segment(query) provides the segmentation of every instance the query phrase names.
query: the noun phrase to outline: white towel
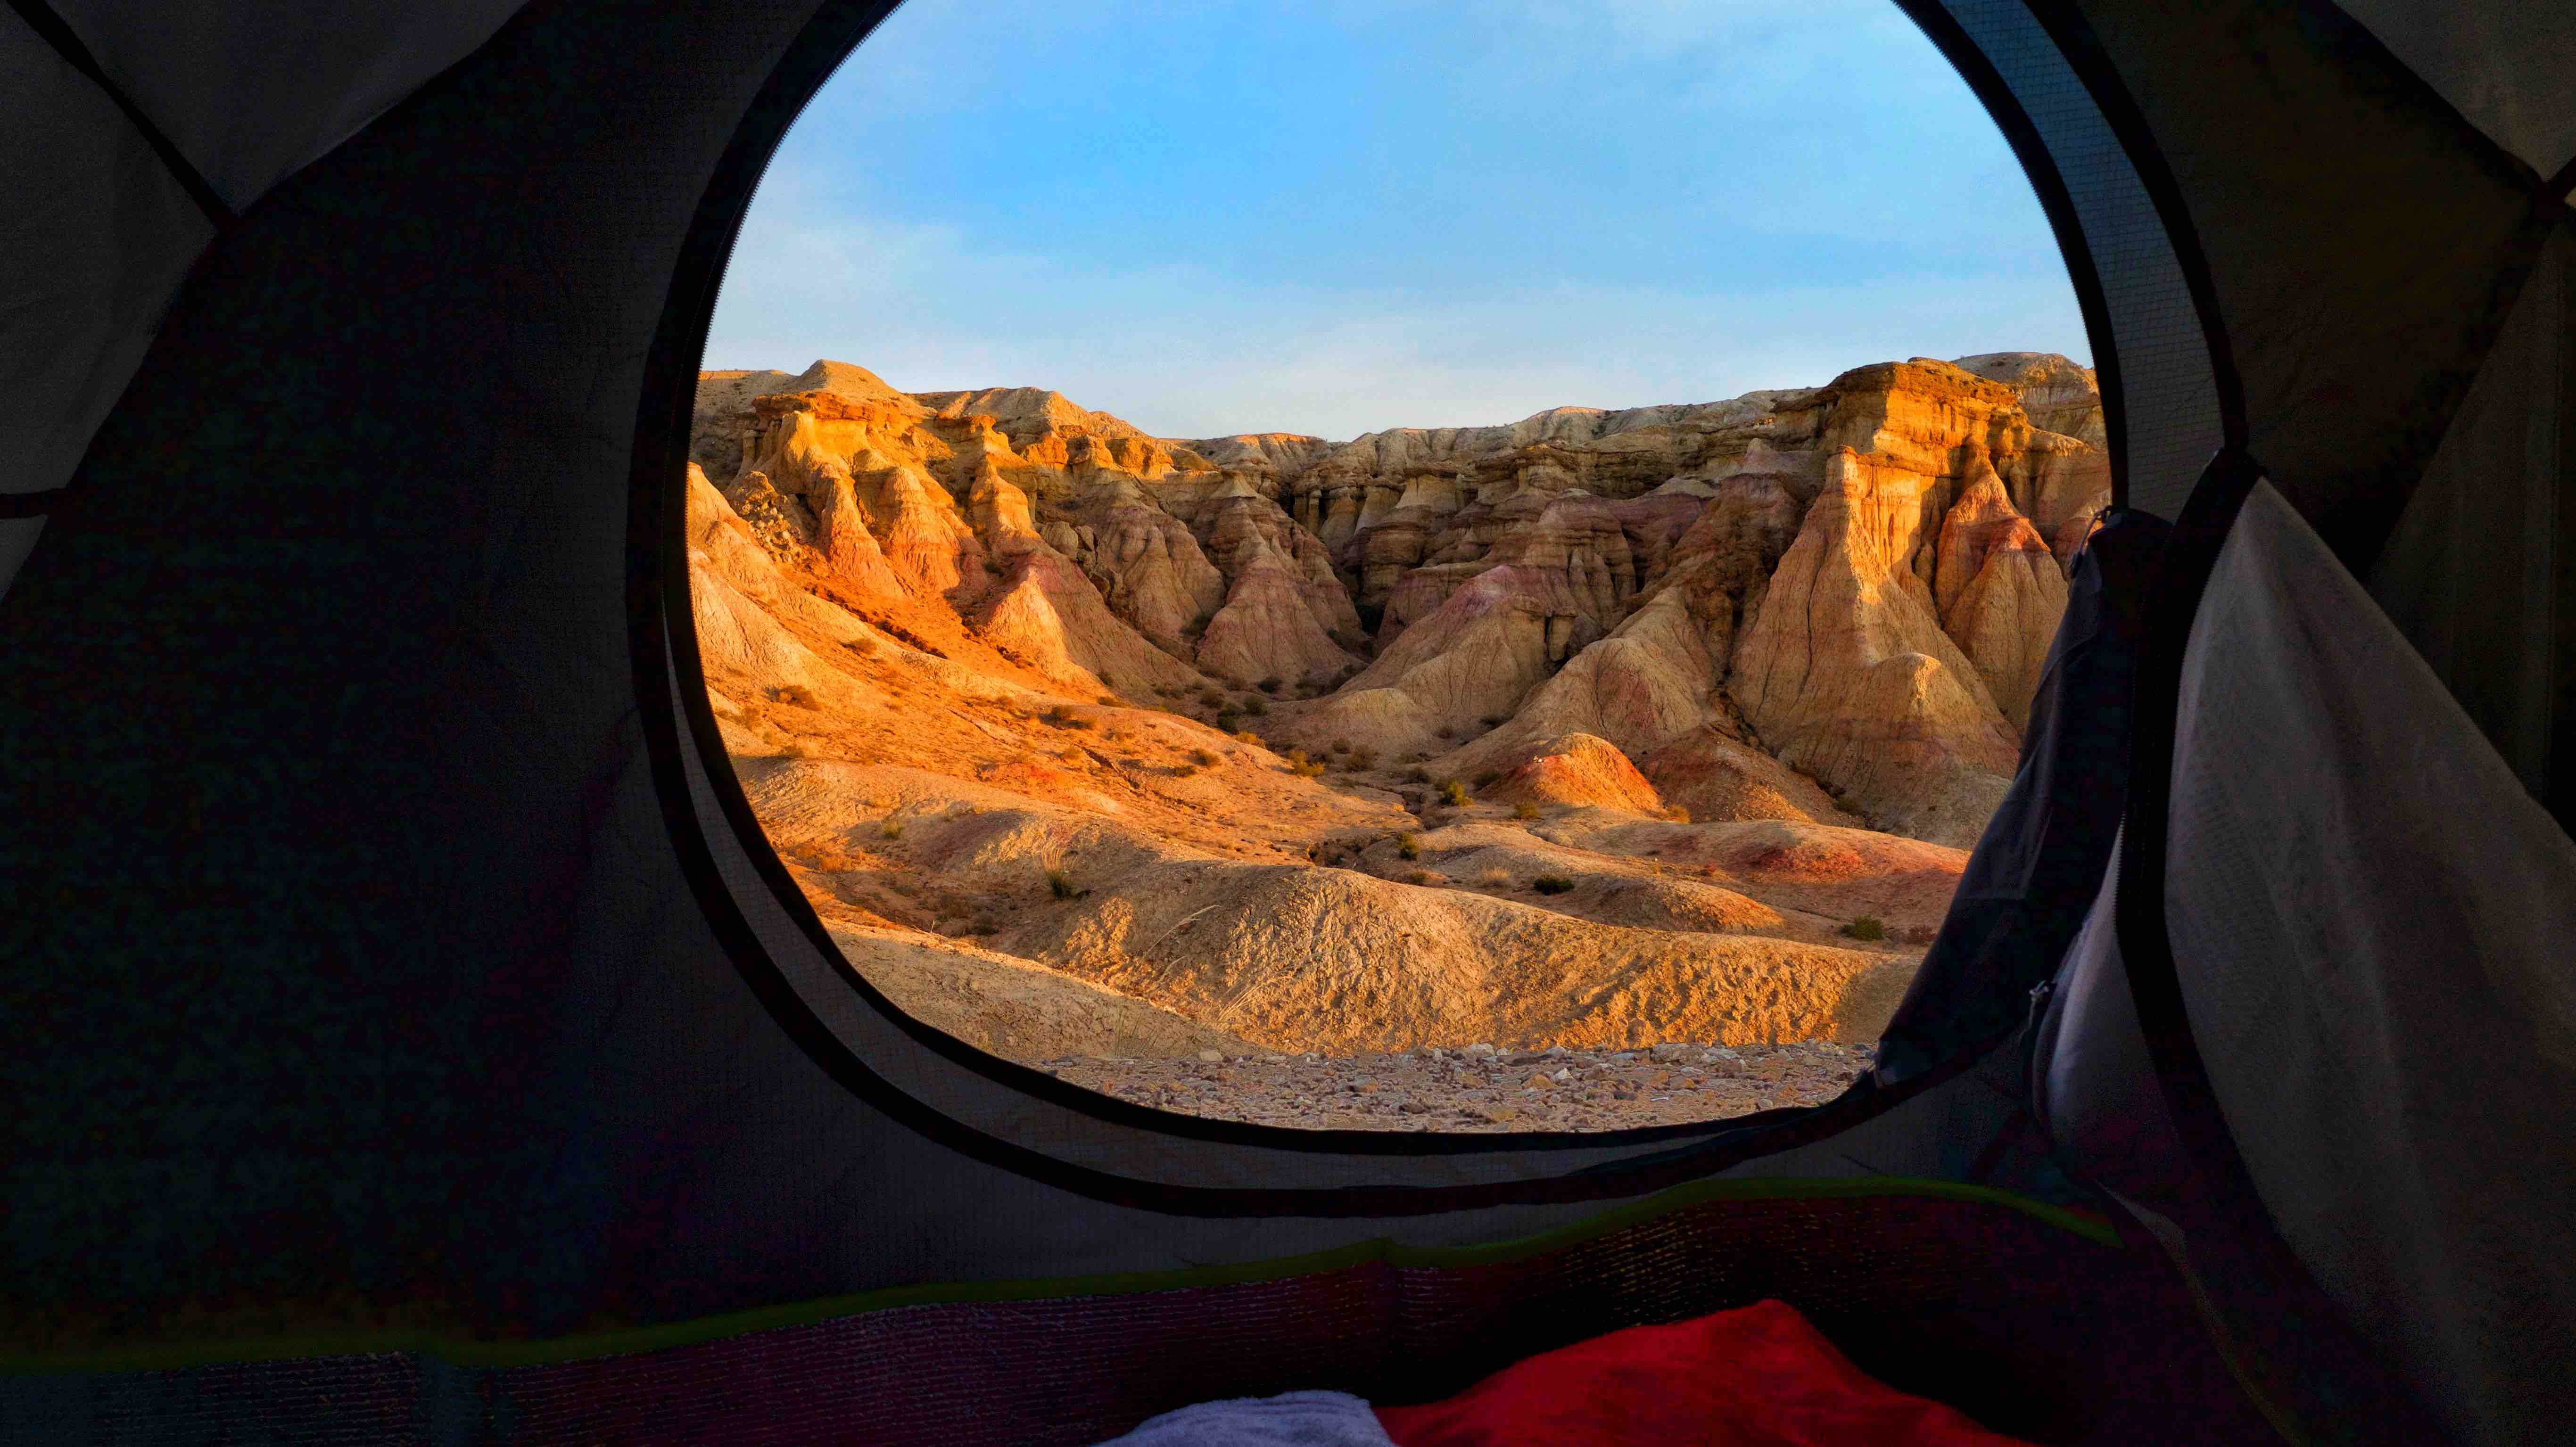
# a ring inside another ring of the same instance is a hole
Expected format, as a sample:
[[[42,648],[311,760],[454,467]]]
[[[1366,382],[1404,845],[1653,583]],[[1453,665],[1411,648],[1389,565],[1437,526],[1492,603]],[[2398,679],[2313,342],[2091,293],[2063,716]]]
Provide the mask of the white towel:
[[[1266,1398],[1229,1399],[1198,1403],[1151,1418],[1130,1432],[1098,1447],[1395,1447],[1367,1402],[1351,1394],[1331,1391],[1299,1391]]]

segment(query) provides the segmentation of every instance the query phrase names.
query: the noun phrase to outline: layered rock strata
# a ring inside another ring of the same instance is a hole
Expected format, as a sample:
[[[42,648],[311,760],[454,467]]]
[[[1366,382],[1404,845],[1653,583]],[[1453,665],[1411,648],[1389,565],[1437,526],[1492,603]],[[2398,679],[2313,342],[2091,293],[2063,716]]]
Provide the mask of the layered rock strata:
[[[1479,1040],[1542,1050],[1871,1037],[1901,994],[1974,837],[2006,785],[2074,557],[2110,492],[2091,374],[2060,357],[2007,353],[1857,367],[1823,386],[1620,411],[1560,407],[1509,426],[1394,430],[1340,443],[1288,433],[1168,440],[1039,388],[904,393],[855,365],[703,375],[688,505],[695,631],[718,722],[755,809],[847,956],[919,1017],[1014,1057],[1448,1048]]]
[[[1507,426],[1399,429],[1336,444],[1285,432],[1171,441],[1035,388],[906,394],[848,363],[819,362],[804,373],[710,373],[702,384],[695,454],[764,546],[848,595],[937,607],[1066,684],[1141,698],[1255,685],[1286,706],[1271,729],[1296,742],[1342,739],[1470,776],[1575,732],[1699,781],[1710,806],[1830,814],[1941,842],[1966,844],[2002,787],[2065,593],[2064,574],[2110,492],[2092,373],[2050,354],[1997,353],[1860,366],[1821,387],[1759,392],[1720,402],[1625,409],[1556,408]]]

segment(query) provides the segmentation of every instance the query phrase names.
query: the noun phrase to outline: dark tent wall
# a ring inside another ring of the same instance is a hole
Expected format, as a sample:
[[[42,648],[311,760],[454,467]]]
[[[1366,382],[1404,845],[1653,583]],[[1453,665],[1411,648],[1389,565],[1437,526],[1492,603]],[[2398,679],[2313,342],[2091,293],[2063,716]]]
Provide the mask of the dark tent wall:
[[[0,383],[12,403],[0,426],[0,591],[19,562],[7,537],[32,534],[28,496],[59,488],[129,379],[188,265],[232,214],[488,38],[519,0],[481,0],[393,8],[340,2],[294,6],[289,43],[281,43],[280,16],[240,6],[176,7],[139,22],[129,7],[93,0],[25,0],[0,19],[0,120],[14,143],[0,150],[0,192],[14,201],[0,216],[0,341]]]
[[[911,1282],[1057,1276],[1271,1258],[1381,1236],[1434,1244],[1515,1237],[1724,1164],[1687,1158],[1559,1184],[1564,1172],[1690,1143],[1293,1147],[1172,1136],[1125,1112],[1020,1096],[863,1009],[846,976],[808,980],[912,1093],[800,1034],[796,981],[760,974],[758,935],[792,958],[798,926],[738,856],[691,858],[715,802],[684,730],[695,660],[683,634],[665,651],[688,386],[723,250],[766,146],[882,6],[676,7],[593,2],[538,5],[361,133],[247,206],[198,263],[0,610],[0,873],[24,907],[0,917],[13,1104],[5,1129],[9,1314],[65,1345],[424,1324],[515,1336],[680,1317]],[[1994,1094],[1962,1086],[1765,1172],[1953,1172],[2005,1113]]]
[[[2151,10],[2087,3],[2088,32],[2171,168],[2170,206],[2205,263],[2205,315],[2238,399],[2225,452],[2197,484],[2155,593],[2120,861],[2069,960],[2042,1045],[2047,1115],[2069,1157],[2132,1200],[2193,1266],[2228,1330],[2253,1347],[2265,1391],[2299,1415],[2481,1442],[2559,1440],[2569,1412],[2561,1371],[2576,1313],[2567,1231],[2566,1101],[2576,1098],[2566,937],[2576,858],[2567,836],[2571,586],[2566,524],[2576,487],[2567,447],[2566,170],[2550,159],[2569,130],[2564,85],[2546,119],[2530,106],[2533,55],[2491,56],[2488,87],[2436,87],[2345,14],[2324,6],[2200,6],[2180,25]],[[2461,10],[2563,55],[2568,25],[2506,23],[2504,6]],[[2511,119],[2515,147],[2480,130]]]
[[[2416,484],[2537,256],[2551,219],[2536,197],[2539,176],[2477,131],[2360,26],[2329,5],[2243,1],[2195,6],[2182,24],[2165,9],[2093,0],[2066,7],[2080,14],[2173,179],[2167,221],[2188,229],[2206,263],[2214,338],[2238,396],[2235,441],[2258,459],[2341,557],[2360,564],[2375,556]]]
[[[2342,7],[2476,128],[2539,175],[2562,183],[2576,178],[2576,108],[2568,104],[2567,77],[2576,71],[2576,12],[2564,6],[2508,0],[2346,0]]]
[[[1,178],[66,203],[4,212],[13,385],[0,567],[25,559],[0,606],[0,953],[13,1111],[0,1121],[6,1316],[22,1347],[62,1350],[406,1326],[512,1339],[658,1322],[914,1283],[997,1281],[1244,1263],[1386,1237],[1423,1247],[1523,1236],[1700,1176],[1974,1175],[2000,1160],[2020,1083],[1992,1001],[2057,968],[2038,948],[1923,1030],[1913,1073],[1814,1113],[1608,1138],[1314,1136],[1211,1125],[1081,1096],[900,1019],[838,962],[732,787],[697,678],[678,519],[690,390],[724,255],[769,146],[885,5],[769,0],[715,7],[572,0],[448,11],[452,25],[317,23],[306,55],[203,16],[160,34],[99,6],[12,0],[0,61],[52,145],[0,145]],[[2187,1258],[2240,1227],[2276,1242],[2417,1381],[2471,1380],[2440,1408],[2458,1435],[2511,1437],[2536,1423],[2481,1414],[2568,1324],[2553,1295],[2521,1318],[2490,1309],[2564,1142],[2508,1168],[2512,1122],[2432,1143],[2480,1098],[2562,1102],[2563,936],[2530,932],[2564,905],[2566,797],[2571,663],[2568,233],[2545,163],[2569,131],[2527,54],[2558,54],[2565,27],[2499,21],[2467,50],[2384,14],[2378,34],[2324,3],[1918,0],[1908,6],[2005,127],[2065,244],[2101,362],[2124,501],[2182,523],[2149,587],[2123,850],[2076,952],[2136,1049],[2062,1017],[2049,1092],[2143,1129],[2087,1164],[2173,1209]],[[2510,1082],[2373,1041],[2431,981],[2421,956],[2468,938],[2479,985],[2441,997],[2476,1029],[2524,1029]],[[2438,883],[2438,908],[2364,938],[2295,927],[2323,899],[2332,923],[2380,906],[2337,891],[2360,879]],[[2374,694],[2298,673],[2330,646],[2405,672],[2393,730],[2346,726]],[[2413,748],[2445,751],[2447,788],[2366,790]],[[2334,767],[2289,790],[2264,752],[2287,738]],[[248,125],[232,73],[277,87],[275,134]],[[2479,518],[2511,516],[2510,567],[2471,544]],[[2444,1217],[2445,1197],[2484,1181],[2521,1196]],[[2324,837],[2400,851],[2338,874]],[[2421,1177],[2387,1201],[2353,1164]],[[2439,1269],[2404,1262],[2415,1240],[2444,1243]],[[2239,1311],[2269,1283],[2217,1281]]]
[[[2387,544],[2366,574],[2371,592],[2514,770],[2525,789],[2564,822],[2576,820],[2576,310],[2576,223],[2559,222]]]

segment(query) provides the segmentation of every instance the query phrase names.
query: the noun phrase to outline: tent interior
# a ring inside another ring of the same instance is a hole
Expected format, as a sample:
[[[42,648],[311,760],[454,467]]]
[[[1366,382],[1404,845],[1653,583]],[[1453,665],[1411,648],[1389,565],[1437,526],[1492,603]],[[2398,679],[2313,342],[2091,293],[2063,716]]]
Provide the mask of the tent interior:
[[[1440,1398],[1517,1359],[1617,1327],[1784,1299],[1869,1373],[2033,1442],[2567,1440],[2576,1412],[2576,470],[2576,9],[2503,0],[1898,0],[1987,105],[2040,195],[2077,287],[2100,374],[2119,507],[2082,559],[2013,785],[1870,1072],[1829,1105],[1612,1134],[1307,1132],[1196,1119],[1077,1090],[911,1021],[845,965],[750,815],[709,716],[691,620],[681,509],[692,395],[719,278],[761,171],[796,113],[892,7],[884,0],[468,0],[183,6],[16,0],[0,23],[0,589],[0,1009],[9,1048],[0,1434],[12,1441],[787,1441],[1094,1443],[1187,1401],[1329,1386],[1395,1404]]]

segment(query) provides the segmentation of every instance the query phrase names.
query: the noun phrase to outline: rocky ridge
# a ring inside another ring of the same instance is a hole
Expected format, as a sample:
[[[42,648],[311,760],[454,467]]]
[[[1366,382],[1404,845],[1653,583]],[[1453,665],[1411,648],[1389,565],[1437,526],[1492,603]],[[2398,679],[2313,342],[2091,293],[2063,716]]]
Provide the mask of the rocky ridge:
[[[903,394],[858,366],[702,375],[689,514],[700,656],[752,803],[853,959],[907,980],[924,1016],[1021,1059],[1509,1046],[1587,1049],[1869,1037],[1901,991],[1971,841],[2005,787],[2074,554],[2110,494],[2092,375],[2059,357],[2000,354],[1858,367],[1824,386],[1617,412],[1562,407],[1505,427],[1406,429],[1336,443],[1286,433],[1166,440],[1037,388]]]

